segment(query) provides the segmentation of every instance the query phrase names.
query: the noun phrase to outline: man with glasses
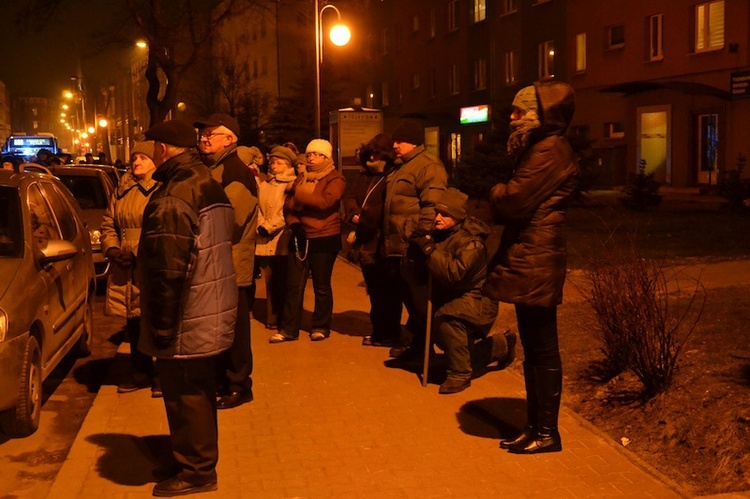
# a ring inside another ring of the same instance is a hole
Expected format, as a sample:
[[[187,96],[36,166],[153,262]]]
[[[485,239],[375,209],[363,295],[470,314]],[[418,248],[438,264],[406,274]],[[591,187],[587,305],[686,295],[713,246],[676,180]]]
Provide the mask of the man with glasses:
[[[252,383],[251,377],[253,365],[250,324],[250,295],[254,295],[254,272],[255,234],[258,216],[258,197],[257,184],[250,171],[237,154],[237,142],[240,131],[237,120],[228,114],[216,113],[205,119],[194,123],[200,134],[198,145],[204,164],[209,167],[212,177],[221,184],[234,209],[235,219],[234,237],[232,243],[232,253],[239,293],[235,338],[232,346],[223,356],[223,380],[219,380],[218,409],[229,409],[253,400]]]

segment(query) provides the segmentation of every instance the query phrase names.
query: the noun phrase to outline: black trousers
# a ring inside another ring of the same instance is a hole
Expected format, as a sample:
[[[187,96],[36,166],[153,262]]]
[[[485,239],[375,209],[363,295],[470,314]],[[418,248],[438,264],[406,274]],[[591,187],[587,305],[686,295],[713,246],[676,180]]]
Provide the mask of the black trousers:
[[[360,265],[371,305],[369,316],[372,327],[372,340],[386,342],[395,342],[400,339],[401,331],[401,319],[403,303],[402,295],[404,287],[400,272],[400,259],[379,258],[375,263]]]
[[[287,273],[288,257],[285,255],[277,256],[256,256],[265,283],[267,300],[266,311],[266,325],[278,327],[287,287]]]
[[[216,467],[218,460],[218,438],[216,388],[216,356],[196,359],[157,359],[156,368],[162,385],[163,395],[170,433],[171,444],[174,458],[181,470],[179,474],[180,478],[191,483],[200,485],[216,481]]]
[[[255,290],[250,287],[240,287],[238,295],[238,305],[235,329],[235,337],[231,347],[221,356],[223,373],[220,383],[220,391],[230,391],[245,392],[252,390],[252,381],[251,376],[253,369],[253,358],[251,346],[251,328],[249,302],[250,292]]]
[[[321,331],[327,336],[330,332],[333,309],[333,294],[331,282],[332,271],[338,252],[328,251],[313,252],[309,251],[305,260],[300,261],[293,252],[288,256],[287,281],[287,292],[280,327],[280,333],[291,338],[298,338],[302,318],[304,294],[309,272],[312,277],[315,301],[312,317],[312,331]]]
[[[137,382],[145,380],[151,380],[154,375],[154,366],[152,357],[141,352],[137,347],[140,335],[140,317],[135,317],[126,319],[126,327],[131,347],[130,350],[130,360],[133,371],[133,379]]]

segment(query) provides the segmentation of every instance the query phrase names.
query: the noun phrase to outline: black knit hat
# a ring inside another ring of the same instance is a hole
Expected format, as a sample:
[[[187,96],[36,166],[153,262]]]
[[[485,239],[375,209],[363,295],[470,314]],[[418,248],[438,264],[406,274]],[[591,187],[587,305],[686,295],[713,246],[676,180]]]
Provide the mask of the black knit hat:
[[[183,121],[177,120],[169,120],[153,126],[145,132],[146,139],[163,143],[178,147],[195,147],[197,143],[197,137],[195,129],[189,124]]]
[[[459,221],[466,219],[466,205],[468,198],[468,196],[456,188],[447,188],[443,193],[439,201],[435,205],[435,210],[441,213],[446,214]]]
[[[405,119],[407,120],[402,120],[392,134],[393,140],[396,142],[402,142],[412,144],[418,146],[425,143],[425,134],[424,125],[421,121],[414,119]]]

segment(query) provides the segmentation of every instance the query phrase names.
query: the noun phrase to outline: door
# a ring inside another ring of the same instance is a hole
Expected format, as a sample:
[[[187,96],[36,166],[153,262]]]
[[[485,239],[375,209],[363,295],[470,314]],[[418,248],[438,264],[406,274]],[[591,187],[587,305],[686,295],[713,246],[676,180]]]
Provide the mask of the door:
[[[635,173],[639,172],[640,166],[645,160],[645,173],[653,173],[656,181],[662,184],[671,184],[671,106],[652,106],[638,108],[638,160],[635,166]]]

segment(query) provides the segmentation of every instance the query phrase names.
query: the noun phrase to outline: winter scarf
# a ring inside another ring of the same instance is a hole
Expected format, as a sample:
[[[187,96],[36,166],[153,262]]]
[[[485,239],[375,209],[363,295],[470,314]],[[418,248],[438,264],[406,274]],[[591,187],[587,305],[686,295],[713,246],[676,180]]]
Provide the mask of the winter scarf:
[[[312,193],[313,192],[318,181],[325,177],[335,169],[332,159],[328,159],[321,163],[313,165],[314,164],[307,163],[305,169],[302,173],[303,178],[296,188],[302,192]]]
[[[528,111],[520,120],[514,120],[510,122],[511,133],[507,143],[507,151],[510,157],[517,161],[521,158],[528,148],[532,145],[531,142],[534,130],[539,129],[541,125],[538,115],[536,111]]]

